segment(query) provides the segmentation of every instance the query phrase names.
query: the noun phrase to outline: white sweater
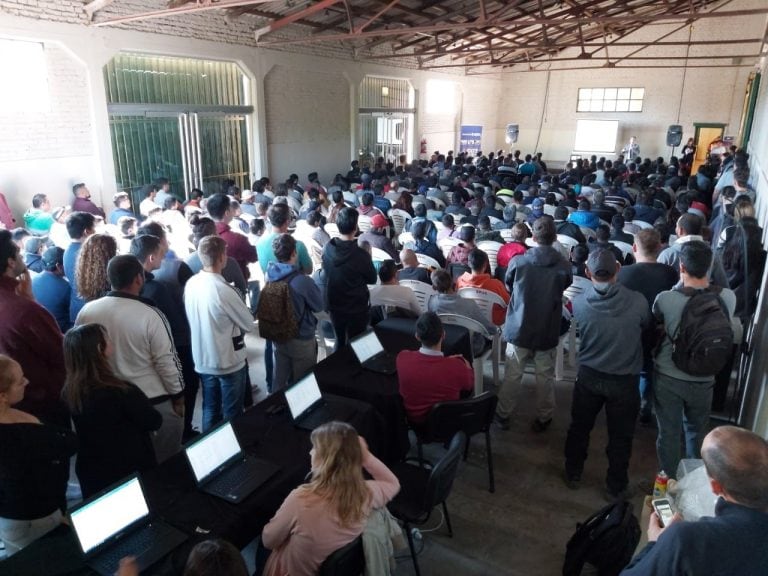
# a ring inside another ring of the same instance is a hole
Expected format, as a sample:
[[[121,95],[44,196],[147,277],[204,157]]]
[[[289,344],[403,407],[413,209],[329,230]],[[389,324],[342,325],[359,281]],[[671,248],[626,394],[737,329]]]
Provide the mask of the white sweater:
[[[167,319],[160,310],[146,303],[140,298],[121,293],[109,293],[111,294],[86,304],[77,316],[76,325],[95,322],[105,326],[112,341],[114,350],[111,363],[116,375],[140,388],[150,400],[160,400],[165,397],[179,394],[184,388],[181,366],[176,353]]]
[[[233,373],[245,366],[246,350],[244,346],[239,350],[234,349],[233,338],[253,330],[253,318],[250,311],[234,288],[227,283],[221,275],[209,272],[203,270],[188,280],[184,293],[184,302],[192,337],[192,352],[196,371],[201,374],[222,375]]]

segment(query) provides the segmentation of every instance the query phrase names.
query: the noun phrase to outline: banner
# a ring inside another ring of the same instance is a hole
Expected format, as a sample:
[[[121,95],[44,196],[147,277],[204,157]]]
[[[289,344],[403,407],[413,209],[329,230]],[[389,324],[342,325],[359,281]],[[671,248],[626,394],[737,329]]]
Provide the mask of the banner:
[[[460,141],[459,152],[466,152],[471,155],[475,155],[481,148],[482,130],[482,126],[474,125],[462,125],[460,129]]]

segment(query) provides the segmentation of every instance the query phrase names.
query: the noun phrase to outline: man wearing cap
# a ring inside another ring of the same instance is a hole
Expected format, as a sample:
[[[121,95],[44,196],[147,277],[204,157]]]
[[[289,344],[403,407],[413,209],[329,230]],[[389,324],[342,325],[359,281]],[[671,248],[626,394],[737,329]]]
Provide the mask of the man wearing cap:
[[[505,284],[511,295],[503,330],[504,339],[508,344],[504,379],[498,391],[499,401],[496,414],[496,421],[502,429],[508,429],[522,389],[522,379],[526,364],[531,359],[535,365],[537,407],[532,429],[537,432],[544,432],[551,423],[555,405],[554,390],[554,371],[556,350],[560,335],[563,291],[572,283],[571,265],[553,245],[556,240],[554,221],[550,217],[544,216],[535,222],[533,228],[533,238],[537,245],[510,261],[505,278]]]
[[[62,333],[66,332],[72,325],[69,314],[71,293],[71,288],[64,274],[63,262],[64,250],[55,246],[46,249],[42,255],[43,272],[32,279],[32,290],[35,300],[49,312],[55,319]]]
[[[51,205],[48,197],[44,194],[34,194],[32,201],[32,207],[23,215],[25,226],[32,234],[41,236],[47,235],[54,221],[53,215],[51,213]]]
[[[612,251],[600,249],[591,253],[587,263],[587,276],[593,285],[573,299],[573,313],[580,330],[579,369],[573,393],[570,425],[565,446],[565,482],[571,488],[577,488],[581,479],[588,452],[589,438],[598,414],[605,406],[608,437],[607,454],[609,465],[606,477],[605,497],[611,501],[628,496],[628,471],[635,425],[640,406],[640,398],[638,390],[639,376],[643,366],[643,344],[651,342],[654,326],[648,305],[643,295],[616,282],[620,267]]]
[[[109,223],[117,226],[119,218],[126,217],[136,218],[134,214],[131,210],[131,204],[129,196],[127,192],[118,192],[113,197],[113,201],[115,208],[110,214],[109,219]]]
[[[360,235],[358,241],[367,241],[373,247],[383,250],[397,263],[399,262],[399,255],[392,242],[386,235],[385,232],[389,225],[387,218],[380,214],[375,214],[371,219],[371,226],[370,230]]]
[[[30,236],[25,239],[23,244],[24,250],[24,262],[28,269],[29,270],[35,273],[41,273],[44,269],[44,265],[42,261],[42,253],[45,248],[45,244],[48,238],[36,236]]]

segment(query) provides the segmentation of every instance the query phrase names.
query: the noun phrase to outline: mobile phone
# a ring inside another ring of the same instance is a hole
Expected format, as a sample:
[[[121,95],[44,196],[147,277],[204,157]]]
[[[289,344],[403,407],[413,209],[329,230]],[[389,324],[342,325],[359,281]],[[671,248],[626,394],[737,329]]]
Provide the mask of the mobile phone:
[[[652,499],[652,505],[660,520],[663,527],[666,527],[671,521],[674,515],[670,500],[665,498]]]

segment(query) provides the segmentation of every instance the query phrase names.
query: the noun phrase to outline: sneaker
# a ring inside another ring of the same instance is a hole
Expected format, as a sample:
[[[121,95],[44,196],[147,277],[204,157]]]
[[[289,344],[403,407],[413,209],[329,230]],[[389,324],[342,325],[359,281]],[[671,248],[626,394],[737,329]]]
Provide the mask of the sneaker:
[[[546,431],[552,422],[552,418],[544,421],[537,419],[532,423],[531,428],[534,432],[539,433]]]
[[[569,489],[573,490],[577,490],[580,486],[581,479],[580,475],[570,474],[566,471],[564,471],[563,478],[565,484]]]
[[[500,429],[505,431],[510,429],[510,418],[501,416],[495,412],[493,420]]]
[[[615,491],[607,487],[605,489],[603,494],[605,499],[609,502],[613,502],[632,499],[634,492],[628,485],[623,490]]]

